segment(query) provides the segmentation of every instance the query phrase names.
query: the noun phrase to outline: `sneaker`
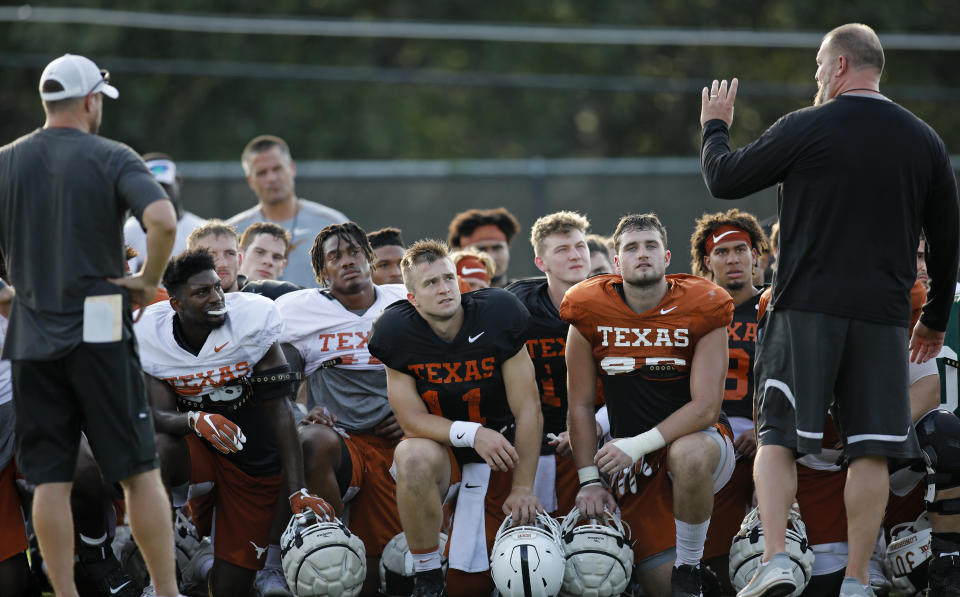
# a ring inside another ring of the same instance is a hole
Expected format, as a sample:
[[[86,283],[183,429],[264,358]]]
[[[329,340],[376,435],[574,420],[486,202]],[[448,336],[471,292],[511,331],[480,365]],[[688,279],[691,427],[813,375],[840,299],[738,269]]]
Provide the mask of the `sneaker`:
[[[928,597],[960,597],[960,555],[940,555],[931,559],[928,565],[929,587]]]
[[[411,597],[448,597],[445,587],[445,582],[441,570],[437,569],[424,572],[416,573],[414,577],[414,589]]]
[[[761,563],[756,574],[747,586],[737,593],[737,597],[782,597],[792,594],[797,588],[796,582],[793,575],[793,564],[786,553],[781,552],[774,555],[769,562]]]
[[[133,580],[138,588],[146,587],[149,583],[149,573],[142,555],[133,538],[129,525],[123,525],[116,528],[112,545],[112,550],[124,573]]]
[[[841,585],[839,596],[842,597],[875,597],[872,588],[869,586],[863,586],[858,579],[851,577],[845,577]]]
[[[144,587],[141,597],[156,597],[156,591],[152,583],[151,583]]]
[[[102,545],[95,547],[81,544],[77,549],[79,558],[76,567],[93,586],[98,594],[114,597],[137,597],[141,594],[140,588],[131,577],[124,572],[109,545],[105,540]]]
[[[211,563],[214,558],[213,548],[208,538],[204,538],[198,545],[189,561],[183,566],[179,567],[179,549],[178,553],[178,566],[180,574],[180,591],[185,595],[193,597],[206,597],[208,593],[208,581],[207,576],[211,567]]]
[[[673,597],[702,597],[701,572],[700,566],[684,565],[674,566],[671,575],[671,588]]]
[[[265,568],[257,572],[254,583],[255,593],[257,597],[293,597],[292,593],[289,589],[284,575],[281,568]]]

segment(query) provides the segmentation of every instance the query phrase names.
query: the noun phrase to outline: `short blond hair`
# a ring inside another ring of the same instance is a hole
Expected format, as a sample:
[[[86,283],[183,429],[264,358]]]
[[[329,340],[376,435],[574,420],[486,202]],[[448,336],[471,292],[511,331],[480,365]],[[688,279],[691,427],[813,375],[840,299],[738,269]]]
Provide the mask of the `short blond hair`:
[[[449,250],[448,246],[444,241],[433,239],[426,239],[417,241],[406,250],[401,261],[401,271],[405,286],[412,293],[414,289],[411,278],[411,274],[416,265],[423,263],[433,263],[441,259],[449,259]]]
[[[530,240],[536,256],[540,256],[543,250],[543,244],[546,238],[557,233],[567,234],[576,229],[585,234],[590,225],[587,217],[572,211],[560,211],[539,218],[532,226]]]
[[[454,251],[448,256],[457,267],[461,260],[468,256],[475,257],[480,260],[489,277],[492,279],[496,268],[496,264],[492,257],[486,252],[479,251],[473,248],[469,248]]]
[[[192,249],[196,248],[197,242],[209,236],[219,237],[223,236],[234,239],[239,244],[239,237],[235,227],[219,219],[211,219],[202,225],[194,229],[188,236],[186,240],[187,248]]]

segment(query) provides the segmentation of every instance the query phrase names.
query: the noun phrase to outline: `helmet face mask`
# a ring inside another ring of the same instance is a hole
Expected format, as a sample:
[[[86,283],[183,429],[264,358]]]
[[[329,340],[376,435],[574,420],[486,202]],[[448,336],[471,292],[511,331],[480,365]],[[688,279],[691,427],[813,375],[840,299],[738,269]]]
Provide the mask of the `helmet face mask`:
[[[410,551],[405,535],[402,531],[392,538],[385,547],[381,555],[379,566],[380,592],[387,597],[404,597],[412,594],[414,586],[414,568],[413,555]],[[445,577],[448,566],[447,558],[443,555],[448,538],[447,534],[441,532],[438,538],[439,551],[441,555],[441,571]]]
[[[559,594],[565,567],[564,554],[560,542],[560,527],[554,519],[543,513],[538,513],[535,522],[530,525],[512,526],[511,516],[507,516],[497,533],[491,554],[491,575],[498,590],[503,597],[554,597]]]
[[[755,507],[745,518],[738,533],[734,537],[729,556],[729,573],[732,585],[738,591],[742,590],[752,579],[759,567],[764,549],[764,539],[758,511]],[[795,597],[801,594],[810,581],[813,569],[814,555],[812,548],[808,543],[806,529],[800,516],[799,508],[795,502],[789,511],[786,538],[787,553],[793,565],[793,574],[797,589],[790,595]]]
[[[566,562],[561,595],[580,595],[587,594],[605,597],[620,595],[626,588],[631,578],[633,566],[633,552],[631,546],[629,528],[615,515],[605,510],[602,519],[588,519],[575,507],[563,520],[561,527],[561,536]]]
[[[363,542],[338,519],[328,522],[321,522],[311,510],[292,517],[281,538],[281,551],[282,565],[287,584],[296,597],[323,597],[327,595],[341,597],[356,597],[362,588],[366,573],[366,557]]]

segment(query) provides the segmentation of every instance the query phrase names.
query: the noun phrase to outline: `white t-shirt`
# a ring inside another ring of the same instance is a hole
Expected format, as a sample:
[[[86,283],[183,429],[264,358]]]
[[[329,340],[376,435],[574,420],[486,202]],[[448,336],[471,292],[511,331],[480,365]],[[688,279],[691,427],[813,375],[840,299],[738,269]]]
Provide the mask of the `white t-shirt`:
[[[146,242],[146,235],[139,222],[131,216],[124,224],[124,243],[137,251],[139,255],[127,261],[132,273],[138,272],[144,261],[147,253]],[[206,223],[206,220],[189,212],[184,211],[182,217],[178,222],[176,236],[171,255],[177,255],[186,249],[186,239],[194,229]]]

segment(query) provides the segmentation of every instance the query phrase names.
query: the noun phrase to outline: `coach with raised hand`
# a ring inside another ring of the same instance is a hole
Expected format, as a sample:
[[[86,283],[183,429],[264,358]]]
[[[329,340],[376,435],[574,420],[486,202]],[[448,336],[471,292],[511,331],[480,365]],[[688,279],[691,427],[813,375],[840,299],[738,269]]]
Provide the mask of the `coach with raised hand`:
[[[132,327],[131,304],[147,305],[153,298],[176,235],[175,209],[137,154],[125,145],[97,136],[105,96],[116,99],[119,91],[109,83],[109,75],[85,57],[67,54],[49,63],[40,77],[40,95],[47,118],[44,126],[0,149],[0,248],[6,257],[11,284],[17,289],[2,357],[12,359],[16,424],[16,454],[19,467],[29,482],[37,485],[33,505],[33,522],[50,579],[57,596],[77,596],[74,580],[74,537],[70,495],[81,430],[86,433],[106,481],[122,483],[131,526],[147,564],[157,595],[177,596],[171,524],[168,499],[159,476],[152,417],[148,406]],[[128,209],[146,228],[147,258],[140,272],[124,278],[123,218]]]
[[[796,491],[795,455],[820,452],[827,407],[839,421],[849,466],[844,497],[848,519],[849,559],[840,596],[869,595],[867,565],[876,540],[888,493],[887,458],[919,458],[919,451],[910,418],[906,353],[917,363],[936,357],[943,343],[958,268],[958,203],[956,183],[946,147],[932,128],[878,91],[885,55],[875,31],[862,24],[844,24],[823,37],[817,57],[815,105],[783,116],[757,140],[733,152],[728,145],[738,80],[716,82],[702,91],[702,173],[713,196],[733,200],[778,183],[781,239],[769,321],[757,350],[756,397],[759,444],[754,471],[766,550],[757,575],[738,597],[784,595],[794,587],[784,544],[787,513]],[[916,278],[915,252],[922,229],[928,241],[927,265],[931,281],[929,299],[910,338],[910,289]]]

